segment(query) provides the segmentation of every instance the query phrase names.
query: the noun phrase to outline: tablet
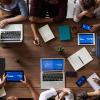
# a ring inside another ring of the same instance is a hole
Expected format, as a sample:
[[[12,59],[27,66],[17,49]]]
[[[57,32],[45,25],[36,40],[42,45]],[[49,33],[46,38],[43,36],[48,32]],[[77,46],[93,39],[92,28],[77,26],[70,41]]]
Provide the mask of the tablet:
[[[6,71],[5,74],[7,76],[6,81],[9,82],[21,82],[22,79],[24,82],[24,72],[22,71]]]
[[[95,45],[95,33],[78,33],[78,45]]]

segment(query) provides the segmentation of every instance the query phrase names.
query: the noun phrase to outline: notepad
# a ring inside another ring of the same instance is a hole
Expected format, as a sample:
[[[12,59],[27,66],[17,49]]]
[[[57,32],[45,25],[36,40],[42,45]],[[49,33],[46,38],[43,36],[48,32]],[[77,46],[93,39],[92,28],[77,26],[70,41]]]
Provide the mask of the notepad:
[[[6,93],[4,88],[3,86],[0,90],[0,97],[6,96]],[[1,84],[1,80],[0,78],[0,82]]]
[[[67,58],[70,63],[76,72],[78,70],[93,60],[93,59],[85,47],[84,47],[69,57]]]
[[[71,40],[71,30],[70,26],[66,25],[63,25],[58,27],[60,40],[62,41]]]
[[[88,82],[94,90],[100,90],[100,86],[94,81],[94,77],[95,78],[100,80],[99,76],[95,73],[93,73],[87,80]]]
[[[44,26],[40,28],[39,27],[39,32],[44,41],[44,42],[48,42],[53,39],[55,38],[55,37],[48,24]]]

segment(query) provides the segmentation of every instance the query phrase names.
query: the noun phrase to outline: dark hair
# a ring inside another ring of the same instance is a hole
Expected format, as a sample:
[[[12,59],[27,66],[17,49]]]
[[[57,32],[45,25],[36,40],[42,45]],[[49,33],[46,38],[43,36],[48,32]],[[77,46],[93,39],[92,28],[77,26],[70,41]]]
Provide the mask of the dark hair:
[[[95,7],[96,3],[96,1],[94,0],[82,0],[82,4],[84,9],[87,10],[91,8],[91,7]]]
[[[6,5],[11,4],[12,0],[0,0],[0,3],[6,4],[8,4]]]

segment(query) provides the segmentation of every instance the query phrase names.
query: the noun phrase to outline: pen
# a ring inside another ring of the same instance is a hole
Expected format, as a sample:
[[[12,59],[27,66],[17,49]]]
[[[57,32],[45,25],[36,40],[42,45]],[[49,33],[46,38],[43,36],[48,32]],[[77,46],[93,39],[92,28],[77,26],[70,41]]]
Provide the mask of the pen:
[[[81,57],[78,56],[78,57],[81,61],[83,63],[84,65],[84,63],[81,58]]]

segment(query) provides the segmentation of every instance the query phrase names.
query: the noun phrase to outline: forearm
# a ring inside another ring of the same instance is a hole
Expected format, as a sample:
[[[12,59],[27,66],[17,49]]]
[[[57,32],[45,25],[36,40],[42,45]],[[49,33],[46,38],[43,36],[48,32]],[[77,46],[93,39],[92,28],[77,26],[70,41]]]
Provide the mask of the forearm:
[[[38,97],[36,93],[32,87],[30,86],[32,85],[27,84],[27,86],[29,90],[31,93],[31,95],[34,100],[38,100]]]
[[[85,12],[81,12],[80,14],[75,17],[78,17],[76,18],[80,20],[85,16]]]
[[[35,37],[38,37],[36,33],[36,25],[35,24],[31,24],[31,28],[35,39]]]
[[[25,20],[27,17],[20,15],[18,15],[18,16],[10,18],[8,18],[6,19],[8,23],[17,22]]]
[[[40,18],[31,16],[29,19],[30,21],[34,23],[39,23],[37,24],[42,23],[46,23],[53,22],[53,18]]]

